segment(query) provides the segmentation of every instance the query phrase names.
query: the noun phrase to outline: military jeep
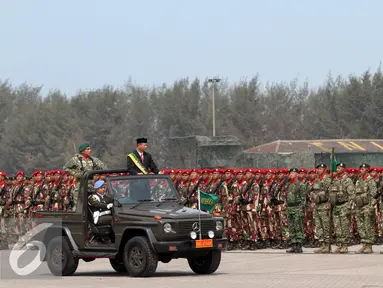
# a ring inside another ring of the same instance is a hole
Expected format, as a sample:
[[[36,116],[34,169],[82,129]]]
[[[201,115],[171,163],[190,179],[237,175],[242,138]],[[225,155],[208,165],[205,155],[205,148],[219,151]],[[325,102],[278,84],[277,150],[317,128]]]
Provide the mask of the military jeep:
[[[178,194],[169,176],[163,175],[146,175],[107,177],[106,182],[108,194],[113,197],[112,220],[110,225],[99,225],[95,224],[93,213],[88,204],[88,197],[91,192],[89,183],[95,174],[120,173],[126,170],[109,170],[107,171],[88,171],[80,181],[80,189],[76,211],[71,212],[61,211],[38,211],[35,216],[37,225],[51,225],[38,235],[40,241],[47,247],[45,256],[41,260],[46,261],[52,274],[59,276],[69,276],[75,273],[80,259],[86,262],[93,261],[98,258],[109,258],[111,267],[118,273],[124,273],[133,277],[151,277],[155,272],[159,261],[166,263],[178,258],[186,258],[191,269],[198,274],[210,274],[215,272],[220,265],[222,249],[226,248],[227,240],[224,234],[224,221],[222,217],[216,217],[198,210],[184,207]],[[89,235],[103,240],[99,242],[90,241]]]

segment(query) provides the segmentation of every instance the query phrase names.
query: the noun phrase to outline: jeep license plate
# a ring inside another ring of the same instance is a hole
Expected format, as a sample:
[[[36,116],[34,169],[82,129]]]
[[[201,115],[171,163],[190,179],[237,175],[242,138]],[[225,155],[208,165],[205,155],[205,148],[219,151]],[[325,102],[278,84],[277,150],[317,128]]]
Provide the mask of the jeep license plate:
[[[208,248],[213,247],[213,240],[211,239],[206,239],[204,240],[196,240],[196,248]]]

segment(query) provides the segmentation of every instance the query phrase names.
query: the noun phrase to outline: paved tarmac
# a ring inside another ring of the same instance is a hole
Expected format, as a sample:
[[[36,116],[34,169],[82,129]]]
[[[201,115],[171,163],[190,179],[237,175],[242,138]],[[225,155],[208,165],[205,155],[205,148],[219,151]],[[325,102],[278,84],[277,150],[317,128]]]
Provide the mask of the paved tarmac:
[[[204,276],[195,275],[189,268],[186,259],[174,260],[167,264],[159,263],[156,275],[151,278],[135,278],[119,275],[111,268],[107,259],[99,259],[90,263],[86,263],[81,260],[76,275],[69,277],[52,277],[45,269],[38,275],[34,275],[27,279],[14,278],[10,279],[0,279],[0,287],[17,288],[74,287],[122,287],[157,288],[175,287],[179,288],[228,287],[317,287],[323,288],[328,287],[335,288],[339,287],[358,288],[383,287],[383,255],[378,253],[383,250],[383,246],[374,246],[375,253],[370,255],[359,255],[351,252],[357,250],[359,246],[350,247],[351,253],[347,255],[317,255],[312,253],[313,249],[305,249],[305,254],[287,254],[282,250],[261,250],[252,252],[246,251],[232,251],[223,253],[221,265],[215,274]]]

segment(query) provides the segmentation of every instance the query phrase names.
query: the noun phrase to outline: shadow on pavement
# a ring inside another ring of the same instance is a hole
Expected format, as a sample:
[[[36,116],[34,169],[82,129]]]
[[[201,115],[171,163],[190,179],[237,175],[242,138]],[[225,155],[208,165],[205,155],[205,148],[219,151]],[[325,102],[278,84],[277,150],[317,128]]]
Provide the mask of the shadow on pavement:
[[[211,277],[217,275],[225,275],[228,273],[221,273],[217,272],[213,274],[209,275],[198,275],[192,272],[176,271],[164,271],[160,272],[156,272],[152,277],[146,279],[165,277],[194,277],[192,276],[198,277],[205,276],[205,277],[209,276]],[[77,272],[71,277],[125,277],[131,277],[127,274],[119,273],[112,271],[108,272],[90,271],[88,272]]]

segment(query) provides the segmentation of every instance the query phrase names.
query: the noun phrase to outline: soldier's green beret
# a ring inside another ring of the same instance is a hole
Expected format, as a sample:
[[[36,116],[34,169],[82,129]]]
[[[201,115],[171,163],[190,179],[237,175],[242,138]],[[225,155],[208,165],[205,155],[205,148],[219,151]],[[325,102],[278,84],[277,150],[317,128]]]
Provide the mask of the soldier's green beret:
[[[90,144],[87,142],[83,143],[81,143],[78,148],[79,153],[80,153],[86,149],[86,148],[90,147]]]
[[[371,165],[367,164],[363,163],[365,164],[360,165],[360,169],[363,168],[368,168],[369,170],[370,166]]]
[[[296,168],[292,168],[288,171],[290,172],[288,173],[295,172],[299,173],[299,170]]]
[[[327,168],[327,165],[323,163],[321,163],[317,165],[316,168]]]

